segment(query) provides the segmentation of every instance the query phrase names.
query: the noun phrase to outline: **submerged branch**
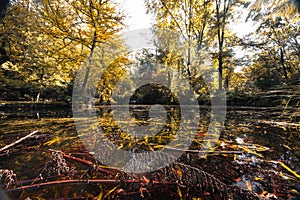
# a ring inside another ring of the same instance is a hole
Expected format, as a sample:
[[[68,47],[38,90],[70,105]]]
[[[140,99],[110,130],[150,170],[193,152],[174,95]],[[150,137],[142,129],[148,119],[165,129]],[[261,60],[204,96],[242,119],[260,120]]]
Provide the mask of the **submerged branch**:
[[[121,180],[103,179],[85,180],[79,179],[76,179],[72,180],[61,180],[48,182],[23,186],[15,188],[4,190],[7,192],[14,192],[33,189],[39,188],[39,189],[51,186],[59,185],[64,184],[84,184],[95,183],[112,184],[127,183],[142,183],[145,181],[143,180]],[[158,185],[162,184],[171,185],[178,185],[178,183],[174,182],[175,183],[169,182],[163,183],[157,182],[153,182],[153,184],[157,184]]]
[[[108,170],[102,168],[93,163],[93,162],[79,158],[68,155],[65,153],[59,150],[48,149],[50,150],[48,151],[54,152],[58,152],[62,154],[63,156],[64,157],[71,160],[78,162],[83,164],[94,168],[98,171],[108,175],[113,175],[114,173]]]
[[[36,130],[27,135],[12,143],[8,145],[7,145],[0,149],[0,152],[2,152],[6,150],[11,147],[12,147],[26,139],[30,137],[40,131]]]

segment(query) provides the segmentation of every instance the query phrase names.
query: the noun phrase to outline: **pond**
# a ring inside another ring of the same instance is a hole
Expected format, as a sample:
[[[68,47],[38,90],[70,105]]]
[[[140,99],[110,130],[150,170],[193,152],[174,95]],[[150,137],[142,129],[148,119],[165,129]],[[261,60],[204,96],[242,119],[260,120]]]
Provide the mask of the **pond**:
[[[96,107],[97,115],[97,121],[102,128],[105,139],[111,141],[121,149],[128,151],[134,151],[138,156],[145,152],[157,152],[165,147],[170,151],[180,152],[180,157],[173,160],[172,165],[164,166],[156,170],[137,174],[125,172],[121,168],[108,166],[102,163],[104,156],[113,166],[118,166],[118,160],[113,159],[114,154],[109,154],[104,150],[100,156],[97,150],[102,144],[90,123],[89,119],[81,119],[85,129],[84,133],[78,131],[78,121],[74,120],[71,106],[52,103],[45,104],[41,103],[3,102],[0,107],[0,149],[10,144],[37,130],[35,134],[4,150],[0,150],[0,168],[1,186],[11,199],[256,199],[260,198],[269,199],[287,199],[287,194],[290,189],[298,184],[300,179],[300,150],[299,143],[300,135],[299,130],[300,126],[295,110],[291,108],[269,107],[228,107],[224,126],[219,139],[213,141],[208,152],[201,154],[203,144],[207,140],[210,115],[210,107],[201,107],[200,111],[199,126],[195,134],[185,133],[184,137],[192,137],[191,146],[187,149],[179,143],[166,147],[172,141],[177,140],[176,133],[180,128],[180,109],[171,107],[165,108],[166,113],[164,121],[155,121],[156,114],[162,110],[151,112],[149,117],[149,106],[142,105],[131,108],[131,116],[118,121],[119,125],[112,118],[117,116],[109,106]],[[128,124],[132,124],[133,119],[142,129],[151,123],[151,116],[157,126],[143,135],[129,134],[132,130]],[[160,159],[170,159],[162,157]],[[129,161],[124,158],[124,162]]]

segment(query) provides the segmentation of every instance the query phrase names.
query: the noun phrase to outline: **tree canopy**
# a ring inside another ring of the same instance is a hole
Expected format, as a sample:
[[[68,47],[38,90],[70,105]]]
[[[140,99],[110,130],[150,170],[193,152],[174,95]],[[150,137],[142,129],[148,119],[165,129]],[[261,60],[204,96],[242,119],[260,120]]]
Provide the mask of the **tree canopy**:
[[[274,85],[298,84],[299,80],[299,11],[299,1],[295,0],[271,1],[258,0],[254,1],[208,0],[144,0],[147,12],[155,16],[153,30],[156,36],[155,42],[156,54],[150,51],[139,57],[135,58],[135,63],[143,73],[149,73],[151,65],[164,65],[178,70],[184,74],[199,94],[207,89],[202,78],[204,70],[211,80],[211,84],[220,89],[225,89],[229,92],[241,91],[247,93],[251,93],[245,88],[249,87],[256,91],[267,90]],[[119,63],[112,62],[114,66],[126,65],[130,68],[129,58],[126,54],[126,48],[119,36],[120,31],[125,27],[124,21],[126,17],[120,8],[119,4],[111,0],[15,0],[7,7],[8,1],[1,1],[1,24],[0,45],[1,83],[6,89],[1,98],[12,97],[7,99],[13,99],[20,95],[25,99],[29,100],[43,94],[43,91],[51,90],[70,97],[73,82],[79,66],[90,58],[95,58],[94,52],[98,46],[107,50],[109,46],[118,46],[121,51]],[[242,17],[244,20],[242,24],[252,22],[256,28],[249,27],[249,31],[238,28],[232,28],[234,24],[239,27]],[[100,80],[101,87],[110,81],[114,82],[111,77],[123,74],[112,72],[106,81]],[[21,92],[16,95],[8,95],[8,88],[14,88],[18,86]],[[176,83],[176,76],[170,75],[170,84]],[[89,75],[88,69],[83,82],[85,84]],[[99,67],[109,64],[107,58]],[[214,70],[218,72],[218,76],[211,74]],[[113,84],[105,89],[113,90]],[[204,63],[205,60],[211,60],[210,64]],[[143,64],[151,61],[153,64]],[[118,73],[119,68],[115,67]],[[112,92],[103,92],[107,94]]]
[[[2,21],[1,28],[2,54],[3,62],[7,62],[6,66],[13,66],[20,75],[21,79],[26,83],[30,83],[37,86],[35,93],[40,94],[41,91],[48,87],[59,87],[63,90],[68,90],[74,79],[78,68],[87,58],[92,56],[95,48],[109,41],[111,41],[124,26],[123,22],[124,16],[118,8],[116,4],[111,1],[82,0],[78,1],[60,0],[44,0],[36,2],[29,0],[18,0],[12,2],[6,12],[6,14]]]

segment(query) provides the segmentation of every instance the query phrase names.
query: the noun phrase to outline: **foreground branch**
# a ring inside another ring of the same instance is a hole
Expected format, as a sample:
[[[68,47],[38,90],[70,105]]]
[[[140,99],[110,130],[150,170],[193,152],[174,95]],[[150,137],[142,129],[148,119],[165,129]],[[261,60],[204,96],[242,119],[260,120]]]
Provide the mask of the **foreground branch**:
[[[94,183],[111,184],[126,183],[142,183],[145,181],[143,180],[136,180],[138,179],[132,180],[109,180],[101,179],[87,180],[75,179],[73,180],[63,180],[47,182],[38,184],[34,184],[26,186],[23,186],[15,188],[4,190],[7,192],[16,192],[26,190],[34,189],[39,188],[39,189],[51,186],[59,185],[72,184],[85,184]],[[174,182],[169,182],[163,183],[157,182],[153,182],[153,184],[157,184],[157,185],[161,184],[172,185],[178,185],[178,183]]]

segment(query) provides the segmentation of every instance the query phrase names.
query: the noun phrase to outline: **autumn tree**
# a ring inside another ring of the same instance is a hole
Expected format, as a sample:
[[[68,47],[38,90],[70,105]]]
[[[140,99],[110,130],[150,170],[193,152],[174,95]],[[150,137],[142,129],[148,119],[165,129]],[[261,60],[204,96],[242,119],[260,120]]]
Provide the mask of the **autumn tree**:
[[[3,37],[6,37],[5,49],[8,53],[10,61],[20,69],[24,75],[25,81],[39,83],[41,89],[50,86],[58,86],[66,88],[73,80],[76,74],[79,65],[83,63],[87,58],[92,57],[96,47],[102,45],[116,35],[122,29],[124,16],[118,9],[116,4],[111,1],[81,0],[76,1],[62,0],[43,0],[36,2],[29,0],[17,0],[12,3],[9,9],[9,13],[4,18],[2,28]]]
[[[219,77],[219,89],[220,91],[223,87],[223,83],[224,65],[224,60],[226,55],[226,53],[228,57],[229,50],[228,52],[228,47],[226,51],[226,42],[229,42],[225,40],[228,39],[228,28],[227,26],[229,22],[232,13],[232,9],[233,1],[229,0],[215,0],[214,3],[215,5],[213,17],[214,17],[214,25],[211,30],[213,31],[211,32],[216,32],[217,40],[217,58]],[[228,88],[228,81],[229,80],[225,81],[225,87]]]
[[[156,33],[158,36],[158,41],[157,46],[161,49],[165,49],[162,47],[167,46],[168,52],[166,52],[168,58],[174,57],[174,59],[172,63],[176,64],[181,59],[183,59],[183,64],[185,67],[185,71],[190,77],[192,73],[191,65],[192,65],[193,56],[192,54],[204,48],[206,40],[205,35],[208,30],[208,26],[211,12],[210,9],[212,5],[209,1],[197,1],[191,0],[187,1],[157,0],[153,0],[151,1],[145,1],[148,11],[153,13],[156,17]],[[180,58],[175,52],[179,50],[180,46],[186,46],[180,50],[184,51]],[[172,50],[174,55],[172,57]],[[170,36],[171,32],[173,35]]]
[[[299,15],[295,9],[294,5],[289,3],[289,1],[285,1],[285,5],[283,2],[273,2],[266,3],[256,2],[256,4],[252,5],[249,17],[256,21],[259,25],[257,29],[249,38],[248,44],[248,48],[255,49],[255,58],[253,64],[251,65],[252,73],[252,79],[260,89],[267,89],[275,85],[294,83],[299,75],[299,51],[300,47],[299,42],[299,22],[297,21]],[[290,15],[292,11],[294,15]]]
[[[277,16],[292,17],[296,22],[299,18],[299,16],[297,17],[294,15],[298,12],[300,12],[300,1],[298,0],[278,0],[270,1],[256,0],[251,2],[249,9],[250,9],[249,16],[247,17],[251,17],[257,20],[263,18],[271,18],[276,15]]]
[[[117,9],[115,4],[111,1],[101,0],[75,0],[71,1],[63,0],[52,1],[48,0],[44,0],[43,12],[46,20],[49,20],[48,28],[53,30],[56,36],[75,44],[82,46],[83,49],[87,50],[86,53],[89,58],[92,57],[96,47],[105,42],[121,30],[123,26],[122,22],[125,17]],[[83,84],[86,85],[89,70],[87,70],[86,78]]]
[[[223,85],[228,88],[230,76],[232,69],[232,58],[234,54],[233,47],[235,46],[236,38],[235,34],[229,29],[229,24],[234,22],[235,7],[242,6],[246,4],[243,0],[238,2],[229,0],[211,0],[197,1],[193,0],[181,1],[151,0],[153,1],[145,1],[148,9],[156,15],[157,19],[157,29],[169,29],[177,31],[180,35],[178,41],[182,42],[174,52],[178,52],[180,45],[183,46],[183,50],[187,53],[182,53],[181,59],[184,58],[182,65],[184,65],[188,76],[193,76],[194,73],[199,73],[199,69],[206,67],[198,65],[207,56],[202,52],[209,52],[214,61],[210,69],[217,69],[219,73],[219,77],[213,77],[218,79],[218,88],[222,89]],[[168,56],[169,58],[173,56]]]
[[[0,34],[1,39],[0,54],[0,64],[1,64],[7,61],[8,59],[7,55],[5,51],[5,38],[3,36],[1,32]],[[0,20],[2,24],[2,19],[3,19],[6,13],[7,8],[9,3],[9,0],[5,0],[4,2],[4,0],[0,2]]]

